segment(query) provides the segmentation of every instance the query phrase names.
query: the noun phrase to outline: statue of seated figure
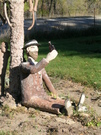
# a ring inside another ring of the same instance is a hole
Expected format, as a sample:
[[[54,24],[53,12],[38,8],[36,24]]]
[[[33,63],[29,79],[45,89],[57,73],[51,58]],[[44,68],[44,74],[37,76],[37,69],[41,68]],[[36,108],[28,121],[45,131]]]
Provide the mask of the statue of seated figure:
[[[36,40],[32,40],[25,45],[24,50],[25,48],[27,53],[28,59],[28,61],[26,62],[21,63],[20,67],[21,75],[21,87],[22,101],[22,105],[23,105],[27,107],[39,108],[41,110],[57,114],[61,113],[61,109],[64,108],[65,108],[65,100],[58,98],[56,98],[56,99],[51,96],[48,95],[44,89],[43,84],[43,80],[45,83],[45,84],[50,92],[54,94],[52,95],[57,95],[56,91],[47,74],[45,70],[45,67],[49,64],[51,60],[55,59],[58,54],[58,52],[54,49],[50,52],[49,52],[47,56],[40,61],[38,62],[36,62],[36,60],[38,56],[38,50],[39,44]]]
[[[59,98],[53,98],[53,97],[48,95],[43,86],[43,80],[45,84],[50,92],[54,94],[53,95],[57,96],[56,90],[55,89],[52,83],[45,70],[45,68],[50,62],[51,61],[57,57],[58,53],[55,49],[54,45],[51,45],[51,42],[49,42],[50,46],[49,45],[50,51],[47,55],[45,59],[44,57],[41,61],[37,62],[36,62],[38,55],[38,51],[39,43],[35,40],[33,40],[25,44],[24,50],[25,48],[26,50],[28,58],[28,61],[26,62],[21,63],[20,67],[21,75],[21,87],[22,101],[22,105],[26,106],[27,107],[39,108],[41,110],[57,114],[64,113],[67,115],[71,116],[73,113],[73,109],[71,103],[72,102],[68,99],[64,100]],[[86,111],[86,108],[83,104],[85,100],[85,95],[86,94],[82,93],[77,106],[75,104],[74,106],[75,110],[77,107],[78,111]]]

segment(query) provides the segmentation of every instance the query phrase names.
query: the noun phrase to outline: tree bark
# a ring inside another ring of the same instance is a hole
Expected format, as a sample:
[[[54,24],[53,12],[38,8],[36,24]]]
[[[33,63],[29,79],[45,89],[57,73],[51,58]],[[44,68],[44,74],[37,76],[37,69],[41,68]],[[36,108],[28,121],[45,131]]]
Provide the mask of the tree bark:
[[[20,95],[20,75],[19,66],[23,60],[23,48],[22,50],[24,43],[24,0],[17,0],[16,2],[12,2],[10,3],[11,17],[11,25],[12,23],[11,31],[10,40],[11,52],[10,57],[11,55],[10,64],[10,92],[17,100]]]

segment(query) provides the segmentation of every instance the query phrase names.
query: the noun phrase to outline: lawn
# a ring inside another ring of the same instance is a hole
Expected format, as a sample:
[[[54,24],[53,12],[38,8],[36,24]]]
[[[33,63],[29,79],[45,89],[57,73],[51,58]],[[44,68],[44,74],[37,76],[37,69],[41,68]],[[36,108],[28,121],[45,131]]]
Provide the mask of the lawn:
[[[76,82],[80,82],[84,85],[86,85],[90,87],[94,87],[96,89],[101,90],[101,59],[100,61],[101,55],[101,36],[93,36],[91,37],[86,37],[74,38],[66,39],[52,40],[52,43],[55,45],[56,49],[58,52],[59,53],[56,59],[50,62],[50,63],[46,68],[47,71],[49,75],[53,77],[53,76],[58,77],[64,79],[69,79]],[[47,41],[40,41],[40,42],[42,45],[39,50],[39,60],[44,57],[45,57],[49,50],[48,49],[48,45]]]
[[[51,40],[52,44],[54,44],[59,54],[58,55],[56,59],[50,62],[46,69],[50,77],[58,77],[62,79],[67,79],[71,80],[75,82],[79,82],[84,85],[86,85],[93,88],[98,90],[101,91],[101,59],[100,61],[101,55],[101,36],[96,36],[92,35],[94,36],[76,37],[73,38],[73,37],[63,39],[53,39]],[[39,49],[39,56],[38,61],[42,59],[43,57],[47,57],[46,56],[49,51],[48,42],[48,40],[43,39],[37,40],[41,43],[41,47]],[[8,43],[8,40],[7,41]]]

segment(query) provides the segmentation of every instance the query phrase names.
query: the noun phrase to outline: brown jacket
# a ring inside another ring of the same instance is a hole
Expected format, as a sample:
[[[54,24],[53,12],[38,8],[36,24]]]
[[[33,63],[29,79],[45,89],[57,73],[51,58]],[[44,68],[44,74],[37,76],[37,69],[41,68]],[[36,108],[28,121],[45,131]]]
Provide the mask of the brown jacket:
[[[52,93],[56,94],[55,90],[46,72],[44,68],[45,68],[48,63],[47,62],[45,59],[42,59],[41,61],[36,64],[29,60],[29,62],[23,63],[20,65],[21,73],[21,84],[22,100],[22,104],[27,107],[31,107],[38,108],[41,110],[46,111],[57,114],[61,113],[60,112],[61,108],[64,108],[64,100],[60,99],[54,99],[47,94],[44,89],[43,84],[43,79],[47,87]]]
[[[22,97],[22,101],[28,101],[34,96],[42,97],[44,98],[45,96],[45,99],[47,95],[44,89],[43,85],[43,81],[44,81],[46,85],[50,92],[54,93],[55,94],[56,94],[55,90],[46,72],[44,68],[45,68],[48,63],[47,62],[44,58],[41,61],[36,64],[29,60],[29,62],[25,62],[21,64],[20,69],[21,67],[21,85]]]

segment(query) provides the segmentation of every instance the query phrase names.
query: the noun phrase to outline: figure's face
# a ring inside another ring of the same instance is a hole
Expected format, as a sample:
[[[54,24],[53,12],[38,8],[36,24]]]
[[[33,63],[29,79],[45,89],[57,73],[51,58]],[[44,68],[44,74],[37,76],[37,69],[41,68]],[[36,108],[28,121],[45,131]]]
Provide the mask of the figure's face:
[[[38,47],[36,46],[29,46],[28,48],[27,46],[27,51],[31,57],[35,60],[38,58]]]

